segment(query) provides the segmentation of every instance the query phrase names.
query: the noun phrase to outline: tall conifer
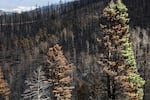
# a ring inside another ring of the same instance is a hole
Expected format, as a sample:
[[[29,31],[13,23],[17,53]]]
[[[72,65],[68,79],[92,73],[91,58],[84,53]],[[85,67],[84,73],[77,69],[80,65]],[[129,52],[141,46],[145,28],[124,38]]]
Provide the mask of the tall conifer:
[[[140,76],[136,67],[136,63],[133,50],[132,47],[132,43],[130,38],[129,27],[129,20],[127,10],[128,12],[128,10],[121,0],[111,0],[111,1],[108,6],[104,9],[103,14],[101,20],[100,26],[104,31],[104,33],[103,44],[106,50],[102,56],[101,54],[101,59],[99,62],[100,65],[103,66],[103,70],[108,76],[108,94],[109,98],[114,99],[115,99],[117,95],[121,94],[127,96],[128,99],[131,100],[142,100],[143,96],[143,90],[142,88],[145,82]]]
[[[9,100],[10,88],[9,90],[8,84],[4,79],[3,73],[1,69],[0,70],[0,94],[5,97],[5,100]]]
[[[49,48],[48,54],[49,70],[49,79],[53,84],[53,90],[54,96],[56,99],[57,100],[71,100],[71,96],[72,96],[71,92],[73,88],[72,83],[71,85],[71,80],[72,80],[71,76],[73,69],[71,68],[73,68],[71,64],[69,64],[67,60],[63,54],[63,53],[61,49],[61,45],[60,47],[57,43],[53,48]]]

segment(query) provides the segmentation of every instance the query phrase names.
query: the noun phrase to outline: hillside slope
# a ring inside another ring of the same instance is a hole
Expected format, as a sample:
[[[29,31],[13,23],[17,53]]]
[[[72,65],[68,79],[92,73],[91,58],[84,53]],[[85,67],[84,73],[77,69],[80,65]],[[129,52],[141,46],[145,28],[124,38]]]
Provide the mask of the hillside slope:
[[[107,100],[107,95],[105,91],[106,83],[107,81],[102,71],[96,63],[98,59],[99,53],[103,51],[103,47],[98,43],[97,38],[102,39],[103,33],[99,26],[99,19],[101,15],[103,9],[107,4],[110,0],[82,0],[59,5],[55,5],[49,6],[44,9],[40,8],[30,12],[25,12],[21,14],[6,15],[0,16],[0,65],[4,72],[5,77],[8,82],[12,92],[11,91],[10,100],[19,100],[22,98],[21,95],[26,87],[24,87],[24,81],[31,76],[33,71],[40,66],[47,67],[47,55],[48,48],[53,46],[54,44],[59,43],[62,47],[65,55],[75,67],[74,70],[74,81],[77,88],[73,91],[73,100],[90,100],[91,97],[94,100]],[[148,7],[149,7],[149,0],[133,0],[135,1],[127,0],[123,0],[129,9],[129,15],[131,18],[131,33],[133,33],[133,37],[135,52],[135,57],[136,55],[139,70],[142,76],[146,80],[144,100],[149,100],[150,92],[150,80],[149,75],[150,58],[149,60],[150,54],[150,43],[149,45],[150,40],[148,36],[150,30],[149,29],[150,22],[148,18],[150,15]],[[79,83],[82,86],[78,87]],[[134,28],[138,26],[139,28]]]

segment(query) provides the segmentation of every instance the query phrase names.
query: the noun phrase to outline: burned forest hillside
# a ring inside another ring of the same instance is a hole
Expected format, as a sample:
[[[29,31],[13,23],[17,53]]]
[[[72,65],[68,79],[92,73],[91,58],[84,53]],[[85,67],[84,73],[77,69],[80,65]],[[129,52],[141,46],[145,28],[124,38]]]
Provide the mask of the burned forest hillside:
[[[47,53],[50,47],[52,47],[56,44],[62,45],[62,50],[66,59],[68,60],[67,64],[72,64],[72,71],[73,71],[71,75],[73,78],[71,82],[74,86],[72,93],[72,100],[108,100],[106,89],[108,80],[106,79],[107,75],[103,72],[101,67],[96,63],[99,59],[100,54],[105,51],[101,41],[104,35],[102,28],[100,28],[100,20],[104,9],[108,4],[112,0],[74,0],[76,1],[62,3],[58,4],[49,5],[42,7],[38,7],[34,10],[26,12],[9,14],[5,13],[0,16],[0,67],[3,72],[4,78],[7,82],[10,89],[9,100],[24,100],[23,97],[24,92],[27,88],[26,84],[26,80],[31,79],[36,71],[41,70],[47,72],[46,68],[49,66]],[[150,0],[122,0],[125,5],[127,6],[130,20],[130,26],[131,40],[133,41],[134,57],[135,55],[138,70],[142,78],[145,80],[143,100],[150,100],[150,47]],[[4,100],[3,96],[0,95],[0,100]],[[54,100],[49,98],[48,100]],[[122,98],[117,100],[123,100]],[[32,100],[31,98],[26,100]]]

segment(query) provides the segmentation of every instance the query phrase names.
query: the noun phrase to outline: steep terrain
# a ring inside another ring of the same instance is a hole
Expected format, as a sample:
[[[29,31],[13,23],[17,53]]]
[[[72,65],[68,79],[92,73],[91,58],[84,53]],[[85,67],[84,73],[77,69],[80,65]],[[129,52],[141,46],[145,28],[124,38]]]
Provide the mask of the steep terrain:
[[[37,67],[41,66],[46,67],[47,65],[47,55],[48,48],[53,46],[54,44],[58,43],[61,45],[65,55],[70,62],[74,64],[74,82],[76,86],[73,92],[73,100],[107,100],[107,93],[105,92],[107,80],[105,79],[105,75],[102,71],[97,64],[99,53],[103,51],[103,48],[97,40],[99,40],[103,37],[102,31],[99,26],[99,19],[101,15],[103,9],[107,4],[110,0],[81,0],[77,1],[59,5],[60,6],[55,5],[49,6],[44,9],[40,8],[30,12],[25,12],[21,14],[5,15],[0,16],[0,65],[3,70],[5,78],[8,82],[9,86],[11,90],[10,100],[19,100],[22,98],[21,95],[26,87],[25,86],[24,82],[27,78],[31,77],[32,73]],[[150,21],[148,18],[150,15],[149,6],[150,0],[123,0],[127,6],[129,10],[129,15],[131,19],[131,31],[134,43],[135,55],[137,59],[138,68],[143,78],[146,80],[144,100],[149,100],[150,92],[150,77],[149,70],[148,66],[150,66],[150,54],[149,50],[150,46],[149,31]]]

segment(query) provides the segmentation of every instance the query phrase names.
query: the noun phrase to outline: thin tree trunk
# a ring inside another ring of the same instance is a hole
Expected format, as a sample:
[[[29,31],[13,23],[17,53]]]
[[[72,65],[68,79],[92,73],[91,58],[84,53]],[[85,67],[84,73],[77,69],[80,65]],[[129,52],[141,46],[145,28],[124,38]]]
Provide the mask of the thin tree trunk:
[[[107,74],[107,90],[108,98],[111,98],[111,94],[110,87],[110,78]]]
[[[115,100],[115,83],[113,79],[112,86],[112,100]]]
[[[9,100],[9,96],[5,96],[5,100]]]
[[[111,92],[111,83],[109,75],[107,75],[107,87],[108,91],[107,89],[108,97],[109,98],[111,98],[112,93]],[[110,49],[108,53],[109,59],[107,60],[110,60],[111,54]]]

